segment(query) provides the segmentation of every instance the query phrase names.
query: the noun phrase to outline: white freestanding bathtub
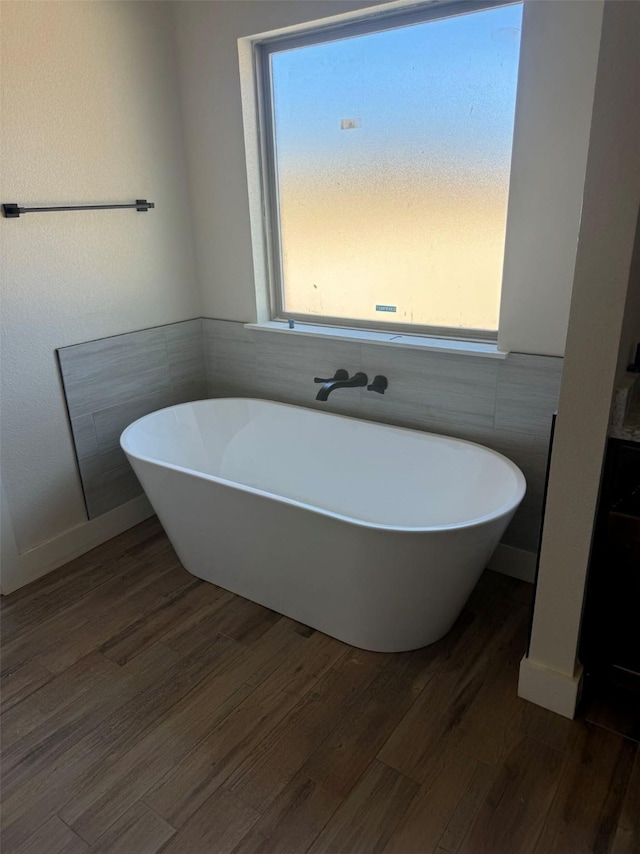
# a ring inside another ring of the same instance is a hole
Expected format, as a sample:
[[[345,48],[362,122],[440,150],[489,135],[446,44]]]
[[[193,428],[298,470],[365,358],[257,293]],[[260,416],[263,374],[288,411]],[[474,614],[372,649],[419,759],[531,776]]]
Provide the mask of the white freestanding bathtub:
[[[214,399],[174,406],[140,418],[122,433],[121,444],[185,568],[196,575],[355,646],[376,651],[396,652],[418,648],[436,641],[451,628],[525,493],[525,480],[519,469],[504,456],[472,443],[262,400],[246,399]]]

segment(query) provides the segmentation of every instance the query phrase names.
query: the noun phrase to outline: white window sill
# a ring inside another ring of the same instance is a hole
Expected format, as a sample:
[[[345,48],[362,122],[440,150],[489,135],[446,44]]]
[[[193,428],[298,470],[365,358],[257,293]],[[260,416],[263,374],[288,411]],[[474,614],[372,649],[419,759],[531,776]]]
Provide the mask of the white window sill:
[[[425,350],[451,354],[503,359],[507,358],[508,352],[499,350],[497,344],[484,342],[443,339],[433,337],[349,328],[323,326],[296,322],[295,328],[291,329],[286,323],[278,321],[267,321],[267,322],[245,324],[245,328],[263,332],[316,337],[339,340]]]

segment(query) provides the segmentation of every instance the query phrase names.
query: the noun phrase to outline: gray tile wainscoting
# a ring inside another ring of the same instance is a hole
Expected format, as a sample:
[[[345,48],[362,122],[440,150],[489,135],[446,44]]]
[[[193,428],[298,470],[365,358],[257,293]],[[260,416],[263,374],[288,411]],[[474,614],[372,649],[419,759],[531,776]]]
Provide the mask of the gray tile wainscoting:
[[[198,318],[61,348],[57,352],[88,515],[91,519],[140,495],[142,490],[119,445],[119,436],[126,426],[143,415],[166,406],[208,396],[205,366],[202,320]]]
[[[228,396],[265,398],[476,441],[507,455],[522,468],[528,483],[527,495],[503,539],[505,544],[529,551],[537,550],[551,418],[558,401],[563,359],[513,353],[504,360],[473,357],[404,348],[246,329],[241,322],[198,319],[58,349],[58,355],[89,517],[97,516],[140,494],[141,489],[117,443],[122,430],[136,418],[161,407],[193,399]],[[325,404],[314,400],[318,389],[313,376],[331,377],[338,368],[388,376],[390,386],[384,396],[361,389],[337,389]]]
[[[557,408],[563,362],[561,358],[511,353],[504,361],[393,347],[246,329],[242,323],[204,318],[205,356],[210,396],[255,396],[443,434],[481,443],[510,457],[523,471],[528,483],[527,495],[504,536],[503,543],[531,552],[537,549],[552,414]],[[378,373],[388,376],[390,386],[384,396],[361,389],[341,389],[333,393],[325,404],[315,401],[318,386],[313,383],[313,376],[332,376],[337,368],[366,372],[371,380]]]

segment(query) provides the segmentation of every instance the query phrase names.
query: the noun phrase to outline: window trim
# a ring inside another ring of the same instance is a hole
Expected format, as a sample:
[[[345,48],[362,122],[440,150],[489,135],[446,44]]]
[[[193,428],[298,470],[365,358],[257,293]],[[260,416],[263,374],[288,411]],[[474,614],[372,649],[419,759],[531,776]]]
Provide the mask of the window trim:
[[[362,344],[426,351],[466,356],[500,359],[504,359],[510,354],[505,350],[501,350],[496,341],[445,338],[440,336],[427,336],[419,334],[403,334],[393,330],[358,329],[351,327],[326,326],[307,322],[296,322],[294,328],[290,328],[284,321],[273,320],[260,322],[243,324],[245,328],[253,331],[284,334],[291,336],[304,336],[333,341],[349,341]]]
[[[380,321],[290,312],[285,311],[283,305],[284,284],[281,257],[280,215],[278,201],[277,165],[270,65],[271,55],[285,49],[292,49],[369,34],[390,29],[395,29],[490,9],[522,4],[524,0],[426,0],[422,2],[388,9],[365,10],[354,19],[313,22],[292,33],[291,28],[251,39],[253,73],[255,90],[263,240],[265,255],[270,321],[284,323],[290,320],[311,325],[378,332],[392,332],[446,340],[497,343],[499,328],[495,330],[396,323],[388,320]]]

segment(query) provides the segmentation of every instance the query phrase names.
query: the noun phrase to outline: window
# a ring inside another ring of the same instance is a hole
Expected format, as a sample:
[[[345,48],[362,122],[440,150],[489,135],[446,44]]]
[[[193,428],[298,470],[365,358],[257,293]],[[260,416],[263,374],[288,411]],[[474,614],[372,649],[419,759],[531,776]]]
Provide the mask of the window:
[[[257,67],[261,76],[264,171],[275,317],[335,325],[391,328],[461,338],[493,338],[497,335],[522,14],[522,3],[497,6],[466,3],[438,4],[412,11],[259,43]]]

